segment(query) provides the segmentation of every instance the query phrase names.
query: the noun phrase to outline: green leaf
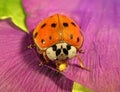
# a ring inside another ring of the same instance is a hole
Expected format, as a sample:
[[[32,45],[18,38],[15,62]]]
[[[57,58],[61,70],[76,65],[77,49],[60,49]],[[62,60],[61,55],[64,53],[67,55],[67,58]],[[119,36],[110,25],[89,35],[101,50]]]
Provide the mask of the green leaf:
[[[28,32],[28,30],[26,26],[25,21],[26,15],[23,8],[21,0],[0,0],[0,19],[4,19],[11,18],[12,22],[17,26],[23,30],[23,31]]]
[[[86,87],[81,85],[82,84],[79,84],[75,82],[74,83],[73,87],[72,92],[93,92],[93,91]]]

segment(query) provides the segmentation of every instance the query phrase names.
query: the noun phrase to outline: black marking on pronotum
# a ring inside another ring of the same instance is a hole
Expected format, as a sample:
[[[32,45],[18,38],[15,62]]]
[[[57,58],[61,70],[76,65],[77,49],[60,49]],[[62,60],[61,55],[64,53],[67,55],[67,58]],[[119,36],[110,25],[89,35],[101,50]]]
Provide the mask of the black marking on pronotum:
[[[72,25],[76,27],[76,24],[73,22],[71,22]]]
[[[71,49],[71,45],[68,44],[67,46],[67,50],[70,50]]]
[[[79,36],[78,38],[77,36],[77,42],[81,41],[80,40]]]
[[[64,49],[63,50],[64,54],[68,55],[68,50]]]
[[[65,27],[68,27],[68,23],[63,23],[64,28]]]
[[[52,46],[53,51],[56,51],[57,50],[57,46],[55,45]]]
[[[73,39],[73,34],[70,34],[70,39]]]
[[[46,26],[46,23],[45,23],[40,27],[43,28]]]
[[[57,56],[61,53],[61,49],[58,49],[56,52],[56,56]]]
[[[38,34],[38,33],[37,31],[34,35],[34,38],[36,38]]]
[[[43,39],[41,39],[41,43],[44,44],[45,44],[45,40]]]
[[[52,22],[51,27],[55,28],[57,24],[55,23],[53,23]]]
[[[63,48],[62,44],[61,46],[61,50]]]

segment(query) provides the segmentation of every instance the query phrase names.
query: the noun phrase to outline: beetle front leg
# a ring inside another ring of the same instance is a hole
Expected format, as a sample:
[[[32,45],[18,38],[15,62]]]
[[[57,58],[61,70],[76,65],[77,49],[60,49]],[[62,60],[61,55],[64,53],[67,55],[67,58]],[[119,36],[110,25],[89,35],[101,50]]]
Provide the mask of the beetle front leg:
[[[76,55],[76,56],[79,60],[81,68],[86,70],[89,71],[90,71],[90,69],[84,65],[84,64],[79,55]]]
[[[42,52],[42,54],[45,60],[40,62],[39,66],[42,66],[48,63],[49,61],[50,60],[46,57],[46,53],[44,52]]]
[[[27,48],[32,49],[36,47],[35,44],[29,44],[31,45],[27,46]]]
[[[84,54],[86,52],[84,50],[80,49],[78,49],[78,52]]]

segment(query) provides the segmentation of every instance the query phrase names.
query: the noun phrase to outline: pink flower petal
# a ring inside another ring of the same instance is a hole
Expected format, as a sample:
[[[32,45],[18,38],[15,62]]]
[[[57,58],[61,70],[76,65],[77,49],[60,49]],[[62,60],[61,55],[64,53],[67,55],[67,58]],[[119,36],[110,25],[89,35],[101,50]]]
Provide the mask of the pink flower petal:
[[[36,0],[34,3],[34,0],[28,0],[30,1],[23,0],[23,3],[25,8],[27,12],[27,24],[29,28],[30,31],[35,28],[38,23],[43,19],[55,13],[62,13],[71,17],[76,20],[81,27],[82,28],[85,39],[83,47],[83,51],[84,49],[86,54],[80,55],[86,66],[88,66],[91,70],[91,72],[86,72],[88,71],[82,70],[79,66],[79,61],[75,58],[74,57],[71,61],[70,59],[70,64],[66,71],[63,74],[70,79],[81,83],[93,89],[97,92],[119,92],[120,90],[120,62],[120,31],[119,33],[120,25],[120,4],[119,0],[65,0],[63,1],[59,0],[55,0],[49,1],[51,0],[47,0],[41,1],[43,0]]]
[[[85,11],[85,13],[81,16],[83,17],[83,21],[81,22],[81,26],[84,32],[85,39],[83,47],[83,50],[85,50],[85,54],[81,56],[85,64],[85,65],[89,67],[91,71],[89,72],[82,70],[78,67],[74,67],[76,66],[72,64],[75,63],[78,65],[79,65],[79,61],[77,59],[73,59],[71,62],[71,64],[64,74],[66,76],[72,80],[79,82],[93,89],[97,92],[119,92],[120,90],[120,71],[120,46],[120,31],[119,33],[120,25],[119,21],[120,17],[120,13],[119,11],[120,7],[118,5],[119,2],[114,0],[114,1],[111,0],[111,2],[103,1],[95,1],[90,4],[90,2],[86,2],[82,4],[85,5],[86,5]],[[103,5],[104,3],[104,7]]]
[[[29,44],[29,35],[23,32],[17,28],[12,25],[11,25],[10,21],[0,21],[0,92],[70,92],[72,89],[73,82],[62,75],[49,69],[46,67],[40,67],[39,65],[39,61],[35,54],[32,50],[27,48],[27,47]]]

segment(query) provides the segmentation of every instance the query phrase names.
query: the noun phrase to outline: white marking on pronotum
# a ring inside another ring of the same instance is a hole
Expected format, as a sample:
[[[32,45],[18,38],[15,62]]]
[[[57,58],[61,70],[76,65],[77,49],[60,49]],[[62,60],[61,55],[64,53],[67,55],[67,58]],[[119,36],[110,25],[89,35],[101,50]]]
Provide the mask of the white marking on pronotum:
[[[64,42],[56,44],[55,44],[57,48],[56,49],[54,52],[52,45],[51,47],[50,47],[46,50],[46,54],[49,59],[53,61],[57,59],[60,60],[64,60],[68,58],[72,58],[76,55],[77,51],[75,47],[74,46],[70,46],[70,48],[68,51],[67,47],[68,44]],[[66,52],[68,52],[68,54],[66,54],[63,50],[64,48]],[[59,54],[56,55],[57,50],[59,50]]]

